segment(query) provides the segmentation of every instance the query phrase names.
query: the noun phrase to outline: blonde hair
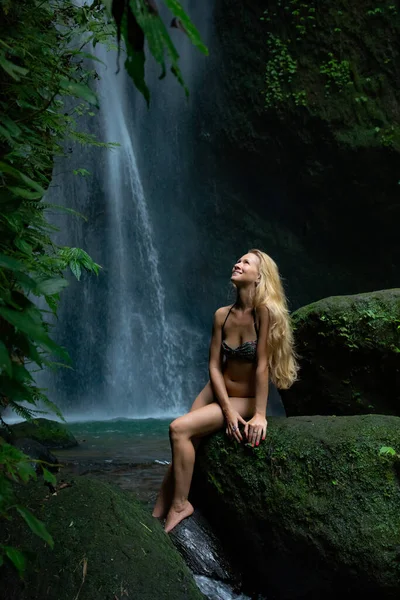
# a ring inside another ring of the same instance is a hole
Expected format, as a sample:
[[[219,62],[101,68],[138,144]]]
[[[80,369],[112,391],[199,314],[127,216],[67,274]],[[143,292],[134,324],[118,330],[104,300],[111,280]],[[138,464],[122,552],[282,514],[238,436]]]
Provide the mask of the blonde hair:
[[[265,253],[257,249],[252,249],[247,252],[257,255],[260,261],[259,271],[260,275],[260,281],[256,287],[253,301],[255,308],[265,306],[269,309],[270,319],[268,338],[268,361],[271,380],[279,389],[287,389],[296,381],[299,368],[297,357],[294,347],[294,341],[287,301],[277,265],[273,259]]]

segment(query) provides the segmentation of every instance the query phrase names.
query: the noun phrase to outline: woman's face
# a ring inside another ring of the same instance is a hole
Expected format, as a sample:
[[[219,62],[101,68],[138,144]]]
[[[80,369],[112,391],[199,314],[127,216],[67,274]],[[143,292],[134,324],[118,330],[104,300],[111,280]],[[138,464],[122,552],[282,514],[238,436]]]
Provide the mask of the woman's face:
[[[232,270],[231,281],[235,284],[248,284],[255,283],[259,280],[260,276],[259,272],[260,260],[257,255],[252,253],[248,253],[241,257],[235,264]]]

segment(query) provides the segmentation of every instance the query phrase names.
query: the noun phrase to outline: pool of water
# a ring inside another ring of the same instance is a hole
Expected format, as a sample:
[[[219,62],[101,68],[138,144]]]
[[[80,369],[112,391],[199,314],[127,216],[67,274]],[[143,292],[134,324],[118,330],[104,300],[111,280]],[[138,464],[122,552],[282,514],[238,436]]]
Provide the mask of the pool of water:
[[[79,446],[70,449],[53,451],[63,464],[62,477],[66,478],[76,475],[90,474],[102,480],[114,482],[122,488],[135,492],[141,500],[150,503],[154,501],[171,457],[168,434],[168,427],[171,420],[159,419],[117,419],[119,420],[75,422],[68,423],[68,428],[77,439]]]
[[[104,481],[113,482],[123,489],[133,492],[143,502],[152,507],[171,457],[168,433],[168,427],[171,419],[116,419],[118,420],[101,421],[69,422],[67,427],[77,439],[79,446],[70,449],[53,451],[63,466],[59,479],[69,481],[75,477],[88,474]],[[201,575],[196,575],[195,579],[198,586],[208,600],[250,600],[248,596],[235,592],[229,582],[220,581]]]

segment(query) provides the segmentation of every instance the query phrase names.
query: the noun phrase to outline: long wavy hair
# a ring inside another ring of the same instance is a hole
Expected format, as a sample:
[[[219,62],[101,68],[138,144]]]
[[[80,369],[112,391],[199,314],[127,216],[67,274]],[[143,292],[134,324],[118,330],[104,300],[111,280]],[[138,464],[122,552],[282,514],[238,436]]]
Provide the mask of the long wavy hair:
[[[268,338],[268,360],[271,379],[278,389],[287,389],[296,381],[299,368],[297,360],[298,356],[295,350],[292,327],[286,297],[277,265],[273,259],[265,253],[257,249],[252,249],[247,252],[257,255],[260,261],[259,273],[261,278],[255,289],[253,300],[255,308],[265,306],[269,309],[270,319]]]

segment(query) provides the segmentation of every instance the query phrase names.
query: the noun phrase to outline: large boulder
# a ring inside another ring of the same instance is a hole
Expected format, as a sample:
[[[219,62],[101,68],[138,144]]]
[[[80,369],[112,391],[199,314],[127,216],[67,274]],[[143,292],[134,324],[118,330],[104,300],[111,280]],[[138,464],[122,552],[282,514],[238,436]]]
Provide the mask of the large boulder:
[[[0,543],[37,552],[36,559],[30,563],[23,582],[10,565],[2,567],[1,597],[10,600],[71,600],[79,596],[80,600],[118,600],[130,599],[199,600],[203,598],[184,562],[161,526],[135,498],[132,494],[88,477],[77,477],[72,486],[59,490],[56,495],[49,495],[43,484],[30,485],[18,491],[18,502],[28,507],[36,516],[44,521],[55,542],[53,550],[44,545],[43,541],[31,533],[21,521],[16,519],[1,528]]]
[[[392,289],[354,295],[330,297],[300,308],[292,314],[297,349],[301,357],[300,379],[288,390],[282,390],[281,394],[288,416],[307,415],[345,415],[374,413],[400,415],[400,289]]]
[[[308,600],[362,597],[366,599],[392,600],[400,598],[400,417],[365,415],[348,417],[270,417],[267,439],[257,449],[228,442],[224,434],[219,433],[209,438],[199,450],[193,489],[193,501],[202,506],[207,517],[214,525],[243,575],[249,589],[283,600]]]
[[[8,426],[9,430],[3,428],[0,433],[8,442],[13,444],[17,440],[23,438],[35,440],[47,448],[60,449],[70,448],[78,445],[78,442],[66,426],[59,422],[53,420],[42,418],[38,418],[33,421],[26,421]]]

